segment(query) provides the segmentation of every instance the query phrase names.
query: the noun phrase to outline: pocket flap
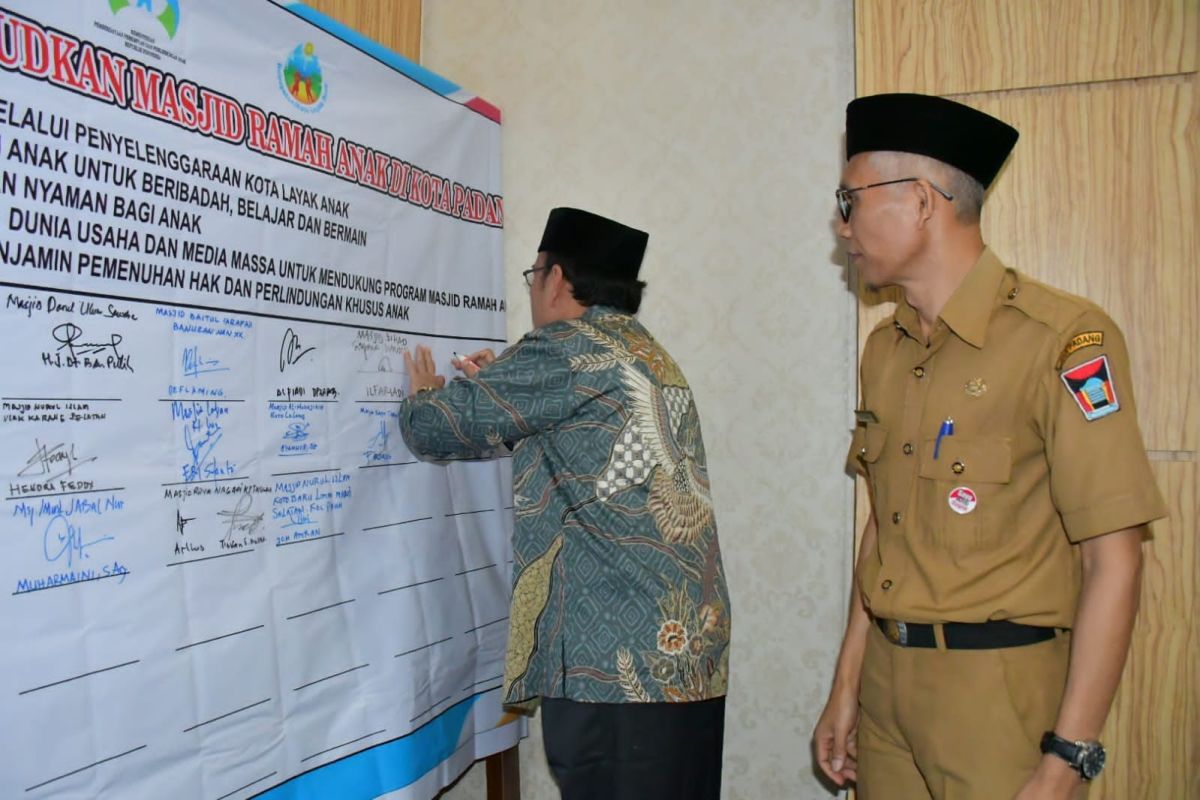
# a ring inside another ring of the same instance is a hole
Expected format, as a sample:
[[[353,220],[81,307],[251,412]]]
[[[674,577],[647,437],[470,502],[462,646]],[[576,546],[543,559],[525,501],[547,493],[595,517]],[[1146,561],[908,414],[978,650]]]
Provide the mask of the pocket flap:
[[[857,459],[869,464],[876,462],[882,453],[889,431],[883,426],[876,424],[869,425],[856,427],[854,432],[852,444],[852,456]]]
[[[1012,459],[1010,439],[1002,437],[968,437],[948,436],[942,438],[938,459],[934,459],[935,438],[926,439],[923,444],[919,475],[924,478],[968,484],[977,482],[990,483],[1008,483],[1011,477]]]

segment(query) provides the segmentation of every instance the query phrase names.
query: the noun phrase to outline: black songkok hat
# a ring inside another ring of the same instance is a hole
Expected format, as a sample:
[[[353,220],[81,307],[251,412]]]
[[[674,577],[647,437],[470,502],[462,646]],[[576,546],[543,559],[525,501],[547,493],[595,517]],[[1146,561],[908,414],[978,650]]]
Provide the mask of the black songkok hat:
[[[538,251],[550,251],[558,255],[573,259],[578,266],[592,273],[616,280],[636,281],[648,240],[648,234],[609,219],[579,209],[560,207],[550,212]]]
[[[940,97],[917,94],[881,94],[854,99],[847,107],[846,124],[847,160],[863,151],[895,151],[919,154],[936,159],[959,169],[975,178],[986,188],[990,185],[1017,141],[1019,134],[1015,128],[987,114],[962,104]]]

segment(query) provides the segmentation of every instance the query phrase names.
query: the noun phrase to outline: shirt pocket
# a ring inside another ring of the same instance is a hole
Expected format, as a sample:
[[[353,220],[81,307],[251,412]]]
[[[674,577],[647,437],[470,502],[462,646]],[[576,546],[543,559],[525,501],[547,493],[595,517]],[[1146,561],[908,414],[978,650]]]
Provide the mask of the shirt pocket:
[[[956,557],[966,556],[988,546],[1002,536],[1006,527],[1017,523],[1003,513],[1005,491],[1012,475],[1012,455],[1010,439],[1003,437],[950,437],[943,437],[939,448],[935,438],[926,439],[922,445],[919,467],[917,517],[918,534],[935,546]]]

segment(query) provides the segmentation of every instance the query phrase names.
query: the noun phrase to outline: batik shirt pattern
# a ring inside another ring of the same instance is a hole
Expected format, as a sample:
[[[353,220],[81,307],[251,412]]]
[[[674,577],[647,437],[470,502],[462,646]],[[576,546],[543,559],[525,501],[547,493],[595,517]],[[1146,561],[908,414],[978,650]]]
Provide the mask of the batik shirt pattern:
[[[439,391],[421,393],[401,404],[400,427],[409,448],[422,456],[445,459],[482,457],[500,446],[512,446],[515,514],[513,588],[504,688],[505,702],[519,705],[542,695],[591,702],[699,701],[725,695],[727,683],[730,611],[698,414],[690,388],[676,363],[635,318],[606,307],[592,307],[579,319],[557,322],[530,332],[472,379],[456,379]]]

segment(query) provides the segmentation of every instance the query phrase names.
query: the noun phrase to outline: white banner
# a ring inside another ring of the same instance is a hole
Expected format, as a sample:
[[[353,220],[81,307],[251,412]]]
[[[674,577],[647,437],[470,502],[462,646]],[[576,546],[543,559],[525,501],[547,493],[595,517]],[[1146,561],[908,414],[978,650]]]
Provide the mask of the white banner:
[[[507,624],[512,506],[509,461],[433,465],[416,461],[395,429],[395,402],[405,391],[402,350],[427,343],[446,369],[452,353],[502,345],[504,328],[498,112],[492,106],[297,4],[262,0],[93,0],[0,2],[0,338],[0,469],[6,483],[0,537],[0,798],[430,798],[476,759],[516,744],[520,725],[501,725],[499,695]]]

